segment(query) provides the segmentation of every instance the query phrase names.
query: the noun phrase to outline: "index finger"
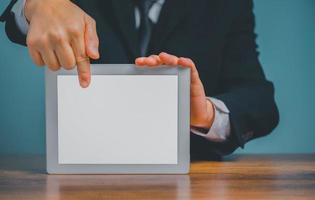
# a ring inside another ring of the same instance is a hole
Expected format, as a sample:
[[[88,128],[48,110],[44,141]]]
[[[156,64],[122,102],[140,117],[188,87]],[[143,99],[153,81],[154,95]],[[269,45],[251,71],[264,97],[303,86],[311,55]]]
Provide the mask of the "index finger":
[[[76,61],[77,65],[78,76],[80,84],[81,87],[84,88],[88,87],[90,83],[91,79],[90,65],[90,61],[88,57],[83,58],[79,60]]]
[[[86,55],[84,35],[82,33],[82,36],[74,39],[73,38],[72,45],[75,56],[77,67],[79,81],[82,88],[85,88],[89,86],[91,78],[90,67],[90,61],[88,56]]]

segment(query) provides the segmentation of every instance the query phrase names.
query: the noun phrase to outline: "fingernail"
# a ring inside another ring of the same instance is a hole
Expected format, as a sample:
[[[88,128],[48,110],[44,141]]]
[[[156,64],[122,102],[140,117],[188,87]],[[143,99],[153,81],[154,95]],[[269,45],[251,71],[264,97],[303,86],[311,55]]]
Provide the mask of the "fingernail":
[[[94,46],[93,48],[92,46],[92,51],[96,54],[98,54],[98,48]]]
[[[140,57],[136,59],[141,62],[144,61],[145,58],[144,57]]]
[[[96,57],[94,58],[99,58],[99,52],[97,47],[95,46],[91,46],[91,49],[90,47],[92,54]]]
[[[141,64],[144,60],[144,58],[142,57],[138,57],[140,58],[136,58],[135,63],[136,64]]]
[[[82,88],[87,88],[89,84],[88,81],[84,80],[81,80],[80,84]]]

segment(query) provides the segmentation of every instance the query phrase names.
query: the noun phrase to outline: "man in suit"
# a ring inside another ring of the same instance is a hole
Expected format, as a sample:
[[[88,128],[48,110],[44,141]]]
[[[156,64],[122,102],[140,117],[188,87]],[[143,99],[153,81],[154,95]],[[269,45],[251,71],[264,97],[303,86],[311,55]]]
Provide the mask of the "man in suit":
[[[135,63],[140,67],[154,67],[164,64],[191,68],[191,155],[193,159],[211,159],[232,153],[236,148],[241,147],[250,140],[269,134],[278,123],[279,115],[274,99],[274,88],[272,83],[266,79],[261,66],[259,62],[254,30],[255,22],[253,12],[253,0],[91,0],[87,1],[81,0],[13,0],[2,15],[1,20],[6,22],[6,31],[10,40],[21,45],[27,45],[31,57],[35,64],[41,66],[45,65],[55,71],[61,68],[72,69],[76,66],[78,72],[80,85],[87,88],[91,80],[90,71],[90,62],[95,63]]]

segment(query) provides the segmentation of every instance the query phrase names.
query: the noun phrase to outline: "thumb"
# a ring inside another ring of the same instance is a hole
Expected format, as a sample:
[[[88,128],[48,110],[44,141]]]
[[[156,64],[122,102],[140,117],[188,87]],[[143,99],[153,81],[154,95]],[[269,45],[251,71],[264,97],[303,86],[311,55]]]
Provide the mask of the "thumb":
[[[89,57],[93,59],[97,59],[100,57],[98,48],[99,46],[99,40],[97,34],[96,28],[96,24],[95,20],[88,16],[86,16],[85,21],[85,42],[86,52]]]

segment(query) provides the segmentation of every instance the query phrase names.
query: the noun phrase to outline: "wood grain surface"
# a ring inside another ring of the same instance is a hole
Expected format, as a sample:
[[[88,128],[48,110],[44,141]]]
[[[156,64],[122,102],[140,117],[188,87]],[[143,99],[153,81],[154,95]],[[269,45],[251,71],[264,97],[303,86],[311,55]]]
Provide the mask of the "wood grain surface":
[[[161,200],[168,199],[281,199],[315,199],[315,154],[299,155],[236,155],[225,158],[223,161],[200,161],[191,163],[191,172],[187,175],[47,175],[45,172],[45,158],[42,156],[0,156],[0,200],[12,200],[63,199],[88,200],[111,199],[157,199]]]

